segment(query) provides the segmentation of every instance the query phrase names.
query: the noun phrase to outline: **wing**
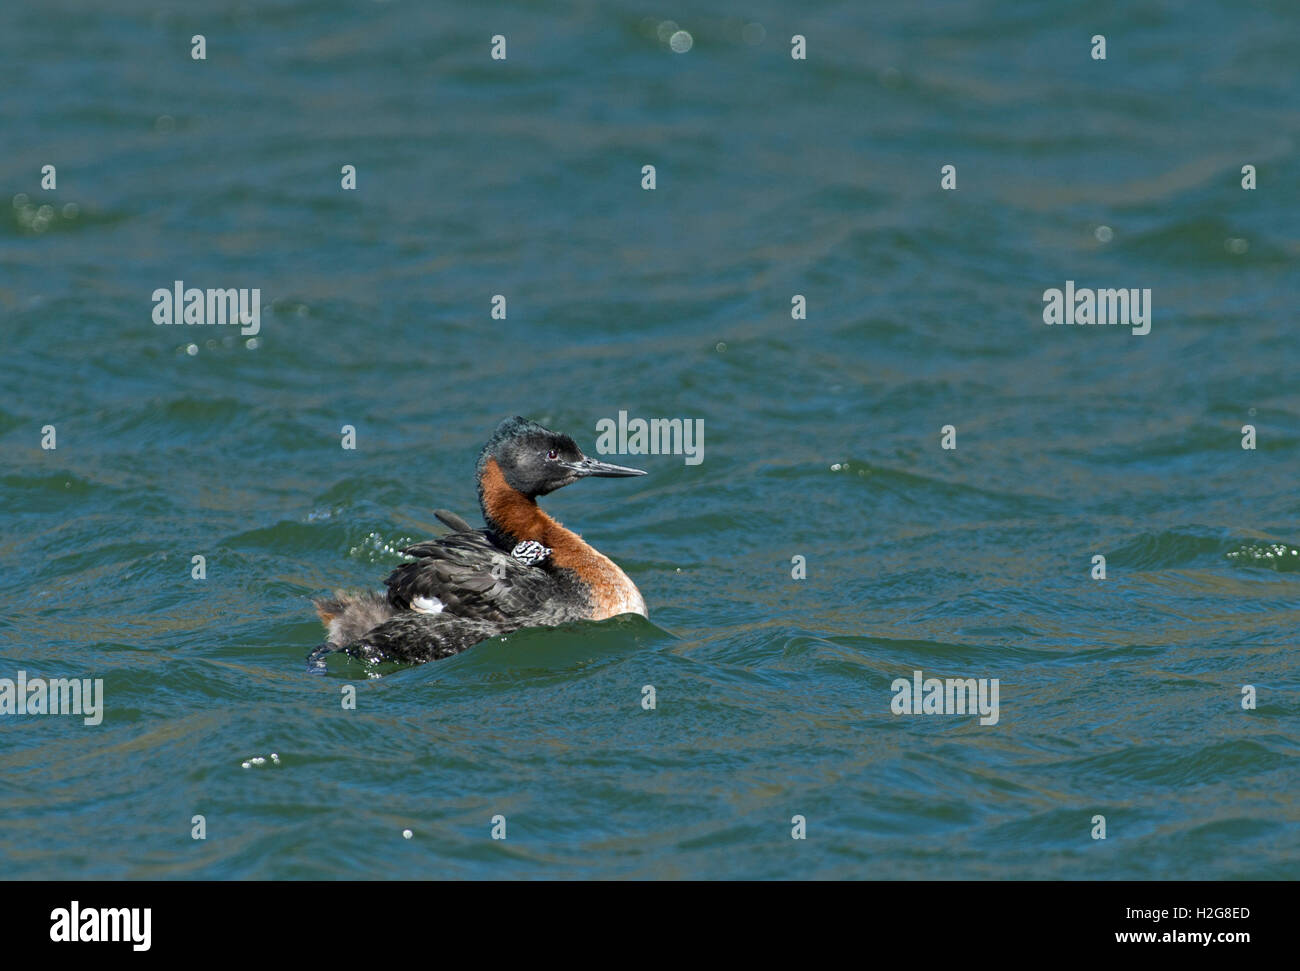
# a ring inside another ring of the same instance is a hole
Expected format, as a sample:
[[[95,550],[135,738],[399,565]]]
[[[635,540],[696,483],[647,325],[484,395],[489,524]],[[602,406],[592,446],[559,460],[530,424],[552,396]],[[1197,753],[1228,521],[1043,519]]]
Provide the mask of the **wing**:
[[[466,520],[456,514],[444,509],[438,509],[433,511],[435,516],[452,530],[459,532],[470,532],[474,531]]]
[[[389,602],[398,609],[430,613],[442,613],[504,625],[523,622],[561,623],[572,608],[572,598],[560,596],[568,592],[556,575],[541,567],[526,565],[495,546],[483,530],[458,531],[406,548],[402,552],[420,559],[398,566],[386,580]]]

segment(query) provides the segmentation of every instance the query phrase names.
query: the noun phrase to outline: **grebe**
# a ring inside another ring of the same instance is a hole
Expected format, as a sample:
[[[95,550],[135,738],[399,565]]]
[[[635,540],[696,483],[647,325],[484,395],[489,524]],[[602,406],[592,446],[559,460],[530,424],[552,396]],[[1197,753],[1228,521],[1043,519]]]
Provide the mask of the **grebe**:
[[[614,562],[541,510],[535,499],[584,478],[640,476],[644,471],[605,463],[585,456],[572,438],[519,416],[502,421],[480,453],[477,465],[478,494],[486,529],[476,529],[445,509],[434,513],[452,532],[400,551],[417,559],[397,567],[386,580],[387,592],[342,593],[313,602],[328,632],[326,641],[309,656],[318,667],[324,654],[338,650],[370,662],[391,661],[421,663],[454,655],[490,637],[527,627],[552,626],[579,619],[599,620],[627,613],[646,616],[646,604],[636,586]]]

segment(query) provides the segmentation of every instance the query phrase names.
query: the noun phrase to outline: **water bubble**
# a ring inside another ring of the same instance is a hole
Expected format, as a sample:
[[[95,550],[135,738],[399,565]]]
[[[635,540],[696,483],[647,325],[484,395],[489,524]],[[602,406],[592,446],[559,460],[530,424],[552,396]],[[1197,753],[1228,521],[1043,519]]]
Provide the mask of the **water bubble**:
[[[408,840],[413,837],[413,832],[409,829],[404,829],[402,833],[403,838]]]
[[[75,219],[79,213],[79,206],[75,203],[70,202],[63,207],[62,214],[65,219]]]
[[[1104,225],[1100,225],[1094,230],[1094,235],[1097,240],[1102,243],[1108,243],[1112,241],[1114,237],[1114,233],[1111,227]]]
[[[1241,255],[1247,252],[1249,247],[1248,241],[1243,238],[1233,237],[1225,240],[1225,248],[1230,254],[1237,255]]]
[[[190,343],[185,349],[186,353],[190,356],[197,356],[199,349],[197,344]]]
[[[672,35],[677,32],[678,26],[676,22],[671,20],[666,20],[659,23],[656,31],[658,39],[663,43],[667,43]]]
[[[255,337],[250,337],[245,342],[246,349],[255,350],[259,345],[259,340]]]
[[[677,53],[684,53],[690,50],[693,45],[693,39],[690,33],[683,30],[679,30],[672,34],[669,40],[669,45],[672,50]]]
[[[173,131],[175,127],[175,119],[168,115],[161,115],[155,121],[154,127],[157,132],[166,133]]]
[[[18,193],[13,196],[12,201],[13,208],[18,209],[23,209],[29,204],[29,197],[24,193]]]
[[[726,342],[719,342],[715,345],[715,349],[718,353],[722,353],[726,351],[727,347]]]

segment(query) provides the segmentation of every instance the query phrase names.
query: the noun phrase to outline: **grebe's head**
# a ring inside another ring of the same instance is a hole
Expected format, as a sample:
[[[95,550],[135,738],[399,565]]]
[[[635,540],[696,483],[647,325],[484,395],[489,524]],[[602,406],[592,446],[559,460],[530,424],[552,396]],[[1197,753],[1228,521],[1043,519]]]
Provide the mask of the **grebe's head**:
[[[494,462],[508,486],[530,499],[547,494],[586,477],[622,477],[645,475],[645,471],[611,464],[587,457],[570,436],[552,431],[531,420],[517,416],[501,422],[481,452],[478,462],[478,476],[481,487]]]

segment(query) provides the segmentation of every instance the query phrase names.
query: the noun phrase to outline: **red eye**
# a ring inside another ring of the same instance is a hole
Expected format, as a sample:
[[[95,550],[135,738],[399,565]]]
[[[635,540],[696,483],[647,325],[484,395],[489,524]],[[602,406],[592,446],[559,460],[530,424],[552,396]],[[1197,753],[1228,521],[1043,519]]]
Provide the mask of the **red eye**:
[[[558,451],[552,448],[547,454],[547,458],[550,460],[554,460],[558,458]]]

